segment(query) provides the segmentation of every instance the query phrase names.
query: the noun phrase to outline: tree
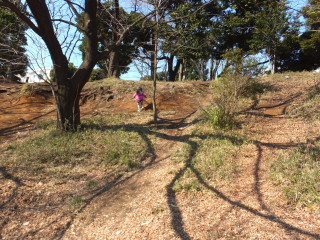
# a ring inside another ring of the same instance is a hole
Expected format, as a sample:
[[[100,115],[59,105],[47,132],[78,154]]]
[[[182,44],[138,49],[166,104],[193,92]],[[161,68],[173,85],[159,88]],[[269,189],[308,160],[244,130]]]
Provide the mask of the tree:
[[[161,36],[164,40],[163,49],[168,55],[167,60],[169,80],[174,81],[179,74],[179,79],[200,79],[204,80],[208,79],[208,74],[212,80],[216,75],[223,59],[223,54],[230,49],[239,48],[247,52],[255,50],[256,52],[265,49],[274,49],[273,45],[267,43],[264,38],[266,33],[262,28],[267,26],[261,23],[267,15],[267,10],[272,1],[256,1],[234,0],[215,1],[209,2],[198,0],[188,0],[176,5],[178,7],[169,12],[169,24],[165,27]],[[257,40],[259,37],[265,41],[260,44],[252,44],[254,36]],[[267,34],[273,37],[273,33],[270,30]],[[210,62],[210,69],[207,68]]]
[[[0,11],[0,26],[1,30],[0,37],[0,74],[10,79],[16,79],[15,75],[19,74],[24,75],[28,64],[28,60],[26,55],[24,46],[28,43],[25,34],[26,29],[27,31],[27,25],[19,23],[18,17],[7,9],[1,8]],[[18,5],[20,9],[23,6]]]
[[[254,16],[256,20],[254,35],[252,42],[251,41],[253,49],[265,49],[265,52],[269,58],[271,74],[274,74],[276,70],[277,48],[281,45],[281,42],[285,36],[291,33],[295,34],[296,32],[290,30],[293,29],[294,31],[294,26],[291,26],[289,19],[291,18],[288,12],[288,8],[286,5],[286,1],[278,0],[267,0],[263,2],[263,10]]]
[[[196,73],[196,78],[206,79],[204,78],[201,65],[209,60],[211,49],[215,42],[215,38],[211,33],[215,30],[214,23],[215,17],[213,16],[220,14],[221,6],[216,1],[208,2],[198,0],[194,1],[188,0],[176,5],[176,9],[169,9],[169,23],[160,29],[160,36],[164,39],[163,50],[167,54],[166,61],[167,59],[169,81],[176,81],[178,73],[179,75],[179,79],[187,79]],[[187,75],[192,72],[192,75]],[[194,68],[188,70],[190,67]]]
[[[320,30],[320,2],[317,0],[309,0],[307,5],[303,10],[303,14],[306,19],[306,24],[309,28],[308,30],[316,32],[319,32]]]
[[[320,66],[320,60],[319,56],[320,54],[320,6],[319,1],[310,0],[307,6],[304,7],[302,11],[297,10],[297,12],[303,14],[305,20],[304,22],[305,32],[299,36],[298,33],[293,34],[285,36],[280,45],[277,49],[278,56],[277,65],[281,67],[281,71],[301,71],[305,70],[309,71],[314,69]]]
[[[119,7],[118,1],[109,1],[101,5],[104,7],[98,11],[98,35],[101,42],[98,51],[103,52],[112,46],[110,53],[107,58],[99,60],[97,64],[99,68],[104,69],[108,72],[108,77],[114,77],[119,78],[121,74],[128,72],[129,68],[128,66],[132,63],[134,59],[138,57],[140,52],[140,48],[145,45],[146,39],[150,38],[149,23],[139,23],[132,26],[118,47],[114,45],[115,39],[121,38],[121,31],[119,31],[117,25],[124,27],[130,26],[137,19],[142,17],[142,14],[135,12],[127,13],[124,8]],[[83,39],[80,48],[81,52],[85,53],[85,42]],[[83,17],[77,20],[77,22],[83,22]]]
[[[320,54],[320,2],[316,0],[309,0],[308,5],[304,8],[303,12],[304,16],[306,19],[306,23],[307,31],[301,36],[301,40],[300,42],[303,53],[315,59],[315,61],[312,67],[313,68],[319,67],[320,66],[320,62],[319,58]]]
[[[79,103],[80,97],[80,93],[87,82],[94,67],[99,60],[108,56],[113,48],[119,46],[121,42],[125,37],[130,27],[147,18],[152,12],[135,21],[132,25],[122,28],[119,26],[120,37],[104,52],[98,52],[99,41],[97,28],[98,24],[97,13],[99,9],[103,7],[98,0],[84,0],[83,2],[77,3],[67,0],[57,2],[34,0],[26,0],[26,6],[30,11],[20,9],[15,0],[0,0],[0,6],[11,10],[37,34],[42,38],[46,45],[50,54],[55,72],[56,82],[56,88],[54,91],[56,97],[58,121],[58,127],[63,130],[76,130],[80,122],[80,108]],[[82,63],[74,73],[70,72],[69,67],[69,62],[62,44],[64,40],[58,39],[59,26],[67,27],[66,34],[73,27],[80,29],[84,36],[86,45],[84,58]],[[76,24],[75,16],[79,17],[83,12],[84,20],[80,26]],[[53,10],[59,9],[61,15],[55,15]],[[56,4],[62,3],[61,7]],[[58,16],[65,16],[63,18]],[[53,24],[58,22],[60,24]]]

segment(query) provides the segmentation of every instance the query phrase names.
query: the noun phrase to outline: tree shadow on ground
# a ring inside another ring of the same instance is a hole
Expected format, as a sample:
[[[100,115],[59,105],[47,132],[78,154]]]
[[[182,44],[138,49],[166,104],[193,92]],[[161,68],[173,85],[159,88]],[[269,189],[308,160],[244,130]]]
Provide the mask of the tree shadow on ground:
[[[62,239],[77,217],[77,215],[87,209],[90,204],[100,196],[107,193],[115,187],[126,182],[146,169],[151,166],[158,163],[156,160],[157,156],[150,137],[156,137],[165,140],[184,143],[190,145],[190,150],[184,166],[176,174],[170,183],[166,186],[167,203],[171,213],[171,224],[176,234],[182,239],[191,239],[190,234],[186,231],[182,211],[177,200],[177,194],[174,189],[175,184],[184,174],[187,170],[191,170],[195,175],[201,185],[229,204],[232,207],[237,207],[263,219],[276,223],[283,229],[310,237],[316,238],[320,238],[319,234],[312,233],[290,224],[280,219],[276,214],[272,213],[270,209],[264,202],[262,193],[260,189],[260,168],[263,151],[262,147],[273,148],[284,148],[297,147],[299,144],[288,144],[266,143],[255,141],[251,142],[258,148],[258,155],[256,160],[254,173],[255,183],[254,190],[257,194],[257,198],[263,210],[270,212],[267,214],[237,201],[233,200],[224,193],[212,186],[203,178],[201,173],[193,166],[192,161],[196,153],[200,146],[198,142],[191,140],[195,137],[204,140],[208,138],[220,139],[226,139],[236,145],[240,145],[245,141],[240,138],[228,136],[221,134],[211,134],[207,135],[191,134],[184,135],[175,133],[171,134],[161,132],[158,130],[179,130],[179,128],[195,124],[198,120],[190,122],[185,121],[194,114],[192,113],[184,117],[177,119],[160,119],[159,125],[141,124],[131,124],[107,126],[96,125],[92,124],[85,127],[88,128],[98,129],[102,131],[111,130],[121,130],[129,132],[137,132],[145,142],[147,146],[147,154],[142,157],[141,161],[151,158],[149,162],[143,165],[129,176],[120,173],[100,187],[91,192],[89,198],[85,200],[83,205],[77,211],[73,213],[68,222],[58,232],[54,233],[53,239]],[[64,216],[60,216],[49,224],[35,231],[30,232],[33,236],[45,228],[49,228]]]
[[[188,123],[184,122],[194,113],[186,117],[172,120],[168,119],[161,119],[160,123],[164,123],[151,130],[149,125],[131,125],[107,127],[114,129],[120,128],[126,131],[133,131],[144,132],[146,127],[148,130],[148,134],[143,136],[146,142],[148,138],[146,135],[155,136],[161,139],[184,143],[190,145],[190,151],[184,167],[179,170],[166,188],[167,194],[167,203],[171,212],[171,223],[177,235],[182,239],[191,239],[191,237],[185,229],[182,212],[179,206],[174,188],[175,183],[183,176],[185,172],[189,169],[193,172],[202,186],[216,194],[220,198],[229,203],[232,207],[236,207],[240,208],[266,220],[279,224],[279,226],[287,231],[293,232],[317,239],[320,238],[320,235],[315,233],[309,232],[286,222],[280,219],[280,217],[273,213],[263,200],[263,196],[260,187],[260,169],[263,152],[263,147],[281,149],[285,149],[304,146],[304,144],[294,144],[290,143],[286,144],[267,143],[256,141],[251,142],[256,145],[258,151],[258,155],[256,160],[254,174],[255,183],[254,190],[255,191],[262,210],[267,211],[268,215],[263,212],[246,205],[238,201],[233,200],[225,195],[225,194],[209,184],[202,176],[200,172],[193,166],[192,161],[196,153],[200,146],[198,142],[192,140],[192,138],[198,138],[202,140],[209,138],[214,138],[218,140],[226,139],[236,145],[241,145],[245,140],[236,137],[232,137],[221,134],[199,135],[195,134],[185,135],[171,135],[159,132],[156,130],[167,129],[178,129],[190,125],[195,124],[198,120]]]
[[[185,116],[180,118],[174,119],[166,119],[160,118],[158,124],[152,124],[148,123],[144,124],[130,124],[120,125],[106,126],[102,126],[98,124],[94,124],[84,125],[84,129],[94,129],[103,131],[112,130],[116,131],[121,130],[128,132],[135,132],[139,134],[147,146],[147,150],[145,155],[141,157],[141,162],[149,159],[148,163],[144,164],[136,171],[132,174],[128,176],[124,177],[124,173],[118,174],[118,176],[111,181],[106,183],[106,184],[92,192],[92,196],[85,201],[84,205],[73,214],[71,218],[59,232],[55,233],[55,239],[62,239],[72,224],[75,220],[78,214],[82,212],[96,199],[100,196],[109,192],[113,188],[117,186],[126,182],[146,169],[151,166],[159,163],[161,161],[155,161],[157,157],[156,153],[151,140],[149,136],[154,136],[173,141],[178,141],[180,136],[172,136],[165,134],[157,132],[159,130],[173,129],[177,129],[191,125],[200,120],[196,120],[190,123],[185,123],[186,120],[196,112],[192,112]],[[49,227],[56,222],[56,220],[49,224],[45,227]],[[40,231],[43,229],[38,229],[35,233]]]
[[[20,179],[20,178],[14,176],[10,173],[9,173],[5,167],[0,167],[0,173],[3,177],[4,179],[12,181],[15,183],[16,187],[11,191],[12,193],[5,202],[1,203],[0,206],[0,210],[6,207],[7,203],[8,204],[16,197],[18,190],[21,186],[25,186],[25,185]]]
[[[208,190],[216,194],[220,198],[231,205],[232,207],[236,207],[251,213],[254,215],[278,224],[282,228],[287,231],[287,234],[297,233],[317,239],[320,239],[320,234],[313,233],[292,225],[280,219],[280,217],[273,213],[263,200],[263,196],[260,187],[260,169],[263,152],[262,146],[272,148],[282,149],[287,148],[304,146],[304,144],[287,144],[265,143],[257,141],[252,142],[257,146],[258,154],[255,165],[254,174],[255,183],[254,190],[257,196],[257,199],[262,209],[268,212],[268,214],[263,213],[263,212],[253,208],[238,201],[233,200],[218,189],[212,186],[203,178],[201,173],[193,166],[192,161],[199,147],[198,143],[191,140],[189,136],[183,136],[182,141],[188,144],[191,148],[189,155],[184,167],[176,175],[167,188],[168,205],[170,207],[172,219],[172,226],[181,239],[191,239],[190,235],[186,231],[185,229],[181,211],[178,205],[176,194],[173,188],[175,183],[179,180],[188,169],[193,172],[202,186]],[[219,139],[228,139],[235,144],[240,144],[243,140],[227,136],[219,135],[211,135],[208,137]],[[195,136],[203,140],[209,136]]]

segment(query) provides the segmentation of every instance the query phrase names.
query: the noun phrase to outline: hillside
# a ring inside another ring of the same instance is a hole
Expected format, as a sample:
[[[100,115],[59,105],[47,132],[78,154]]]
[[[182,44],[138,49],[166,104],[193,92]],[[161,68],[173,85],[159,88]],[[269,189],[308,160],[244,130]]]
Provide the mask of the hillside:
[[[210,84],[202,82],[158,83],[159,125],[152,124],[151,82],[135,82],[115,80],[108,80],[89,83],[83,91],[81,103],[83,126],[77,134],[62,134],[54,130],[55,111],[49,89],[45,85],[21,91],[22,85],[1,83],[0,101],[0,137],[2,154],[0,158],[0,239],[202,239],[320,239],[320,217],[319,152],[319,101],[320,95],[316,85],[320,78],[309,73],[287,73],[261,78],[261,84],[265,85],[264,93],[258,96],[257,101],[246,100],[237,117],[238,124],[235,130],[214,130],[203,120],[203,109],[210,105],[210,97],[214,91]],[[132,96],[137,86],[142,86],[148,96],[145,111],[139,113]]]

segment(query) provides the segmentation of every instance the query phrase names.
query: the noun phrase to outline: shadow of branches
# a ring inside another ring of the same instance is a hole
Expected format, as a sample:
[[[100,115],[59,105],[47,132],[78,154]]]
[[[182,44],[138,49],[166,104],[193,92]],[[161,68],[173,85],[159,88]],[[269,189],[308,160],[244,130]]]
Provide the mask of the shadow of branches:
[[[260,188],[260,175],[261,161],[263,154],[263,148],[276,148],[281,149],[302,146],[298,144],[287,144],[267,143],[256,141],[250,141],[256,146],[258,154],[255,161],[254,176],[255,184],[253,188],[262,209],[268,212],[267,214],[261,211],[233,199],[209,183],[195,167],[193,163],[193,160],[200,146],[199,141],[193,140],[197,137],[200,141],[209,138],[220,140],[228,140],[233,144],[239,146],[243,144],[245,140],[237,137],[220,134],[209,134],[205,135],[197,134],[181,134],[184,132],[178,130],[181,128],[195,124],[198,120],[187,122],[187,120],[194,114],[192,113],[184,117],[177,119],[160,119],[159,125],[143,124],[129,124],[109,126],[104,126],[92,124],[84,127],[89,128],[98,129],[102,131],[111,130],[119,130],[138,133],[146,144],[147,148],[147,153],[141,159],[141,161],[150,160],[130,175],[124,175],[124,173],[119,173],[114,178],[107,180],[105,184],[91,192],[90,197],[85,200],[83,205],[71,216],[69,221],[59,231],[54,234],[54,239],[62,239],[77,217],[77,215],[87,209],[90,204],[101,195],[106,194],[115,187],[126,182],[146,169],[151,166],[158,163],[155,149],[152,142],[151,137],[155,137],[164,140],[183,143],[189,145],[190,149],[184,165],[175,175],[166,188],[167,203],[171,213],[171,224],[176,234],[182,239],[188,240],[192,238],[186,229],[182,211],[179,205],[176,192],[174,186],[183,176],[187,170],[193,172],[200,184],[205,188],[230,205],[230,207],[236,207],[246,211],[253,215],[278,224],[281,228],[310,237],[317,239],[320,238],[319,234],[313,233],[302,229],[286,222],[270,210],[270,209],[264,201],[262,192]],[[48,228],[59,220],[57,219],[41,229],[37,229],[33,234],[40,231],[44,228]],[[0,168],[1,173],[5,175],[4,169]]]
[[[114,126],[107,126],[103,129],[112,129],[114,130],[121,129],[125,131],[129,131],[138,132],[143,139],[147,144],[149,153],[151,151],[152,161],[133,175],[130,178],[142,171],[151,164],[155,164],[156,156],[155,152],[149,136],[154,136],[163,140],[166,140],[188,144],[190,146],[190,150],[184,166],[177,172],[172,180],[166,187],[167,201],[168,206],[171,212],[171,224],[177,235],[182,239],[189,240],[191,237],[185,228],[185,224],[183,220],[183,215],[177,199],[177,195],[174,189],[175,183],[184,175],[187,170],[191,170],[195,175],[199,183],[204,187],[226,202],[232,207],[240,208],[256,216],[277,224],[282,228],[288,231],[289,230],[312,238],[319,239],[320,235],[318,234],[307,231],[286,222],[270,210],[264,201],[260,186],[260,169],[263,152],[263,147],[272,148],[283,149],[301,146],[301,144],[287,144],[267,143],[256,141],[251,141],[256,146],[258,153],[255,164],[254,173],[255,184],[254,189],[262,209],[268,212],[267,214],[242,203],[234,200],[208,183],[202,176],[200,172],[195,168],[192,162],[195,155],[200,146],[197,141],[191,140],[194,138],[199,138],[200,140],[204,140],[208,138],[213,138],[219,140],[226,139],[235,145],[240,145],[244,143],[243,139],[231,136],[220,134],[211,134],[207,135],[191,134],[187,135],[171,134],[160,132],[158,130],[168,129],[175,130],[190,125],[195,124],[198,120],[192,122],[186,123],[186,121],[192,114],[183,118],[172,120],[161,119],[159,126],[153,126],[153,127],[148,124],[141,124]],[[105,193],[118,184],[126,182],[129,178],[121,179],[120,181],[121,176],[117,181],[107,184],[105,188],[100,189],[96,194],[92,196],[80,210],[83,211],[89,204],[93,200],[100,195]],[[65,232],[71,224],[72,220],[66,227]]]
[[[244,140],[219,134],[217,135],[201,136],[197,135],[189,136],[184,136],[179,140],[187,144],[191,147],[189,154],[184,167],[176,175],[167,188],[167,192],[168,204],[170,208],[172,217],[172,225],[178,235],[183,239],[192,239],[185,230],[181,211],[179,208],[175,191],[173,189],[174,184],[182,177],[185,172],[189,169],[194,173],[199,183],[205,188],[216,194],[220,198],[229,204],[233,207],[237,207],[269,221],[274,222],[287,231],[291,231],[310,237],[317,239],[320,239],[320,234],[313,233],[292,225],[280,219],[280,217],[273,213],[263,200],[263,196],[260,187],[260,169],[263,152],[262,146],[272,148],[277,148],[279,149],[304,146],[304,144],[285,144],[265,143],[257,141],[253,141],[258,150],[258,154],[255,165],[254,174],[255,184],[254,189],[262,209],[267,211],[268,215],[262,212],[238,201],[232,199],[216,188],[212,186],[203,178],[201,173],[196,169],[192,163],[192,161],[199,147],[198,143],[190,139],[190,137],[197,137],[203,140],[208,137],[218,139],[229,139],[234,144],[241,144]]]

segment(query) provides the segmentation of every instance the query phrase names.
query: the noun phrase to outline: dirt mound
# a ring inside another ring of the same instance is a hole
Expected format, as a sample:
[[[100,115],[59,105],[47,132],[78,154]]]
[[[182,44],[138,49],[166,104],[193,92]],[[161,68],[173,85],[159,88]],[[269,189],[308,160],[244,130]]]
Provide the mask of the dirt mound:
[[[0,92],[0,112],[2,116],[0,123],[0,139],[4,140],[14,136],[18,132],[21,134],[32,128],[35,123],[47,119],[55,119],[56,115],[54,100],[51,93],[50,87],[45,83],[29,84],[27,85],[10,81],[11,82],[0,82],[1,91]],[[153,112],[152,95],[152,82],[146,82],[138,83],[127,81],[117,80],[117,84],[121,84],[121,89],[117,85],[113,83],[96,87],[92,87],[89,82],[88,86],[82,92],[80,101],[82,117],[91,117],[92,115],[103,114],[110,112],[115,112],[132,113],[137,111],[137,103],[133,98],[134,90],[137,86],[142,84],[148,96],[144,104],[146,111]],[[177,83],[170,83],[158,82],[157,101],[157,109],[160,111],[173,111],[182,112],[195,110],[199,107],[199,103],[205,101],[207,95],[209,91],[209,83],[199,82]],[[25,86],[29,86],[25,91]],[[102,82],[105,84],[109,82]]]
[[[45,120],[45,119],[52,118],[55,114],[54,107],[52,99],[42,95],[30,96],[20,96],[19,94],[13,93],[9,94],[7,92],[3,93],[0,93],[0,112],[1,116],[0,127],[0,140],[3,141],[10,138],[15,137],[19,137],[20,135],[25,133],[33,127],[34,123]]]

